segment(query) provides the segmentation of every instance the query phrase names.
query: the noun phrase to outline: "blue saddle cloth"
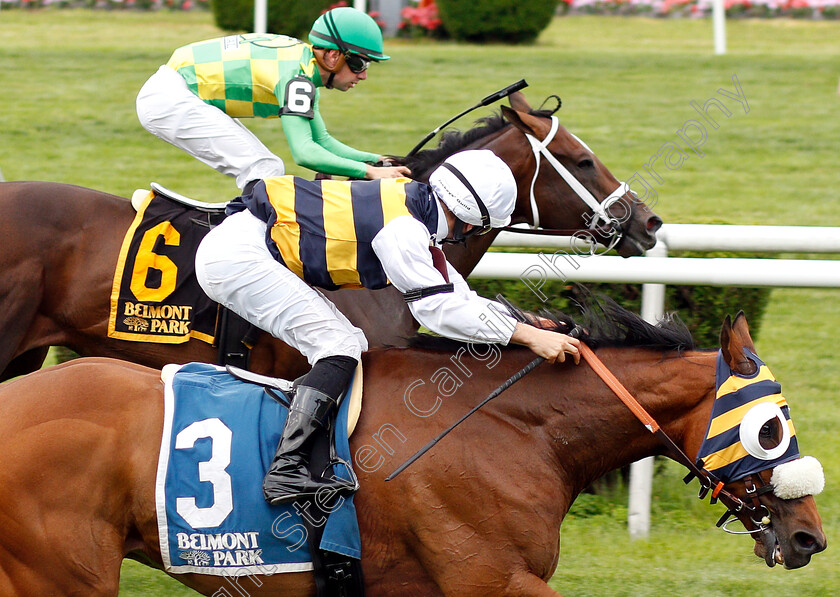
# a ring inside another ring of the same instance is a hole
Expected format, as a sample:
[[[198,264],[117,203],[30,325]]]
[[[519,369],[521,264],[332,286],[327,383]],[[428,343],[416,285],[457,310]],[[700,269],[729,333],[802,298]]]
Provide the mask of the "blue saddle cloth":
[[[326,518],[317,518],[314,505],[304,502],[272,507],[263,500],[262,479],[274,455],[288,413],[287,408],[270,397],[261,386],[243,382],[214,365],[191,363],[180,368],[166,388],[164,427],[156,483],[156,504],[163,564],[168,572],[220,575],[267,574],[313,570],[306,531],[301,521],[301,511],[314,525],[325,525],[320,548],[358,559],[361,554],[360,536],[352,497],[338,498]],[[342,400],[336,423],[336,454],[346,462],[351,462],[347,429],[348,400]],[[342,465],[335,465],[335,474],[343,478],[350,478]]]

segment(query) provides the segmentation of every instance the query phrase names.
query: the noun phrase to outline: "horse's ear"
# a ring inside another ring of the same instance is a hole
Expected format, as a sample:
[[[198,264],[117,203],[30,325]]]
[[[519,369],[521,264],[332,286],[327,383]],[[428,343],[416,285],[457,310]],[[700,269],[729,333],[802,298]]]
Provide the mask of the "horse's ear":
[[[720,345],[723,352],[723,356],[729,362],[728,351],[729,339],[730,337],[732,324],[731,317],[727,315],[722,325],[720,333]]]
[[[532,109],[530,105],[525,98],[524,94],[520,90],[509,95],[509,102],[512,108],[517,111],[522,112],[529,113]]]
[[[748,348],[755,354],[755,348],[749,331],[749,327],[744,312],[740,311],[736,316],[734,322],[727,316],[722,327],[720,337],[722,354],[724,359],[732,370],[743,375],[752,375],[756,369],[755,364],[744,355],[744,348]]]
[[[539,136],[530,122],[536,120],[526,112],[521,112],[510,108],[506,106],[501,106],[502,116],[525,134],[533,136]]]
[[[754,353],[756,352],[754,344],[750,334],[749,327],[745,313],[743,311],[739,311],[732,325],[733,331],[741,338],[743,345],[748,348]]]

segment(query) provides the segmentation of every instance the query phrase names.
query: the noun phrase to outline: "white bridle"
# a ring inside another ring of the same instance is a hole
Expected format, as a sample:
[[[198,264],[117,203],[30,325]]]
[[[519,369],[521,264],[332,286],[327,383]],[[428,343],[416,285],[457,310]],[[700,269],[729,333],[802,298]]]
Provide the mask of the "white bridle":
[[[617,188],[599,203],[589,191],[548,151],[547,147],[556,134],[559,127],[559,121],[556,116],[551,116],[551,127],[544,140],[540,141],[530,134],[526,134],[536,160],[536,167],[530,188],[530,202],[533,218],[532,228],[538,228],[540,224],[539,214],[534,191],[535,184],[540,171],[541,154],[571,188],[592,211],[594,215],[588,229],[595,229],[601,221],[613,228],[616,233],[620,236],[621,229],[619,220],[608,213],[609,207],[630,191],[629,185],[622,181]],[[575,137],[583,145],[589,149],[581,140]]]

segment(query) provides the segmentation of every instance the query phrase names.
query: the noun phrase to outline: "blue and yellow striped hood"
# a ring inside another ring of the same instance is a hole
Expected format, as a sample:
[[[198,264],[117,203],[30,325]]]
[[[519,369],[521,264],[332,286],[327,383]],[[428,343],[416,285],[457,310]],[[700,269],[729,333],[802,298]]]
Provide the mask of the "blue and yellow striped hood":
[[[798,446],[787,403],[781,392],[781,387],[763,361],[745,347],[744,354],[757,366],[757,372],[749,377],[732,372],[722,355],[718,352],[716,375],[716,396],[709,425],[698,455],[704,468],[726,483],[733,481],[799,457]],[[777,417],[784,431],[782,441],[776,446],[765,450],[758,442],[758,431],[764,422]]]

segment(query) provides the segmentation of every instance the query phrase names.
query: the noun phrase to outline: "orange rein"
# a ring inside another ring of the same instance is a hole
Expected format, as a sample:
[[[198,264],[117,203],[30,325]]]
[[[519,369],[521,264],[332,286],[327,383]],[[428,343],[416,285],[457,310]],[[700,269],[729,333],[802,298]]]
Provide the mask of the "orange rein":
[[[689,469],[690,474],[685,480],[687,484],[692,476],[696,476],[701,484],[699,499],[703,499],[711,488],[711,504],[720,498],[728,509],[716,526],[720,526],[730,513],[740,511],[743,507],[752,510],[758,508],[751,508],[739,498],[723,489],[724,483],[709,472],[701,468],[687,456],[683,450],[664,432],[653,418],[635,398],[612,373],[587,344],[580,342],[580,349],[581,355],[594,371],[648,430],[656,436],[677,457],[678,461]]]
[[[581,341],[580,346],[581,355],[595,372],[617,396],[644,425],[647,429],[653,433],[659,432],[659,425],[612,373],[595,354],[593,350]]]

